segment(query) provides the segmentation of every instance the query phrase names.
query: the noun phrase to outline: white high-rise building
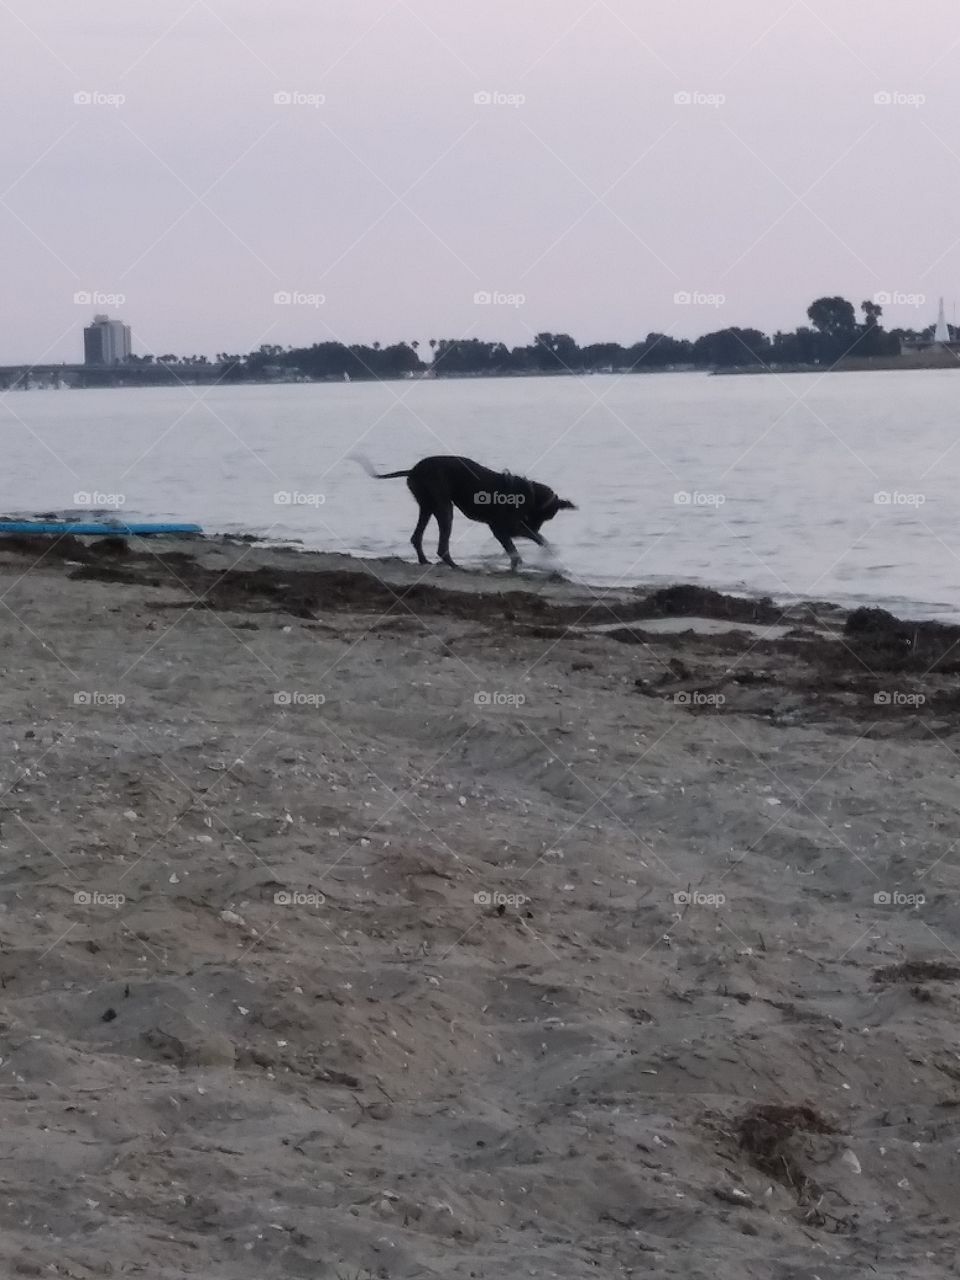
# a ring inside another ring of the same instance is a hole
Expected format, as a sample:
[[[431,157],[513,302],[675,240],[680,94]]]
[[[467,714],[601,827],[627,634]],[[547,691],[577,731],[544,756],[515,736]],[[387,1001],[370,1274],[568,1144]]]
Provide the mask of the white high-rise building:
[[[95,315],[93,323],[84,329],[84,363],[88,365],[113,365],[124,362],[129,359],[131,352],[131,332],[129,327],[120,320],[112,320],[106,315]]]

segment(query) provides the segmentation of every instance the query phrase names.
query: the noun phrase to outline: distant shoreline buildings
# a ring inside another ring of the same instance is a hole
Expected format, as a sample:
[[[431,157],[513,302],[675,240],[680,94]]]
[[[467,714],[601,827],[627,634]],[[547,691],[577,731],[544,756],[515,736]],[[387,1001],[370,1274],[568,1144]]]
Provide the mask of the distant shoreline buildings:
[[[204,355],[133,354],[130,326],[101,312],[83,327],[83,363],[25,363],[0,367],[0,391],[41,387],[117,387],[263,383],[309,383],[519,376],[572,375],[702,371],[720,374],[932,369],[948,367],[960,370],[960,325],[947,325],[945,304],[941,298],[936,322],[918,329],[882,328],[882,304],[900,301],[923,307],[925,296],[877,294],[877,301],[861,303],[862,323],[852,302],[838,295],[816,299],[807,310],[807,324],[768,335],[756,329],[727,326],[692,340],[654,331],[626,346],[618,342],[593,342],[582,346],[567,333],[539,332],[528,344],[511,348],[502,342],[474,338],[430,339],[427,362],[420,358],[420,341],[364,344],[327,340],[296,348],[262,343],[257,350],[243,354],[218,353],[213,361]],[[76,295],[75,301],[113,304],[114,298]],[[690,294],[676,294],[680,302],[690,302]]]
[[[124,363],[129,360],[132,348],[130,327],[119,320],[112,320],[105,314],[95,315],[92,324],[84,328],[84,364],[90,366],[111,366]]]

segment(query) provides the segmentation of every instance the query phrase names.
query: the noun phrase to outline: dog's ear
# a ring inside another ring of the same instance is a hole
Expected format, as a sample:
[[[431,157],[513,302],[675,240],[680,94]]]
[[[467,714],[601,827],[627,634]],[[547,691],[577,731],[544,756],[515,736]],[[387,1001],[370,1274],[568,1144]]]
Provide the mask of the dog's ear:
[[[558,499],[558,510],[567,509],[572,510],[576,510],[578,509],[574,503],[568,500],[562,499]]]

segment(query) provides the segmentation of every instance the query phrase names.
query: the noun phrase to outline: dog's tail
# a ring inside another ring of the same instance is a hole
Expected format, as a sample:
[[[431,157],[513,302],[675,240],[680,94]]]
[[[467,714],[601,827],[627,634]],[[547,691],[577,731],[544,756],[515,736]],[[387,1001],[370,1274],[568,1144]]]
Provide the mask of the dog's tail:
[[[410,474],[410,470],[403,470],[390,473],[378,473],[372,463],[366,455],[360,452],[354,452],[349,456],[355,461],[372,477],[385,479],[406,477]]]

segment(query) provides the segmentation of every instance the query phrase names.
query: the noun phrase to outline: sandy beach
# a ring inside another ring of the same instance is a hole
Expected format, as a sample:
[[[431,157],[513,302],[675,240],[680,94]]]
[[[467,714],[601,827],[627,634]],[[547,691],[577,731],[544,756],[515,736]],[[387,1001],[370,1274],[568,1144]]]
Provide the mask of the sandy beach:
[[[960,630],[803,602],[784,607],[687,588],[596,592],[555,578],[465,572],[261,547],[237,540],[59,543],[6,539],[0,549],[3,724],[0,1108],[5,1138],[0,1273],[12,1276],[148,1276],[153,1280],[374,1280],[627,1276],[799,1280],[960,1275],[955,1197],[960,1139],[958,796]]]

